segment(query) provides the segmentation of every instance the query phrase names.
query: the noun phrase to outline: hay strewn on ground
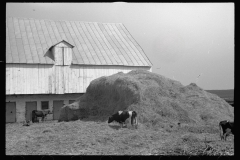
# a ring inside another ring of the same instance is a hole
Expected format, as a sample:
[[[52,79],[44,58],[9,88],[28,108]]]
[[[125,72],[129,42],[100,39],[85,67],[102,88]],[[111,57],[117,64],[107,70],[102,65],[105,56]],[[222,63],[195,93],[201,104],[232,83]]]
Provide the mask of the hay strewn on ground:
[[[71,122],[62,122],[52,121],[41,123],[31,123],[29,127],[24,126],[20,123],[6,124],[6,155],[219,155],[234,155],[234,149],[233,136],[229,136],[226,142],[220,140],[219,134],[218,130],[208,126],[196,126],[188,124],[188,125],[179,127],[171,126],[154,127],[150,126],[140,125],[138,129],[128,128],[119,129],[119,124],[113,124],[109,125],[105,122],[99,121],[94,121],[90,118],[85,121],[83,120],[79,120]]]
[[[6,155],[24,154],[35,155],[57,155],[61,154],[66,155],[148,155],[234,155],[234,149],[233,136],[228,137],[226,142],[220,140],[218,124],[220,120],[233,120],[233,107],[220,98],[203,90],[193,83],[187,86],[183,86],[178,82],[156,74],[140,70],[125,73],[120,73],[107,77],[101,77],[92,81],[88,88],[86,93],[75,102],[62,108],[60,117],[60,121],[72,121],[70,122],[60,122],[54,121],[39,123],[34,123],[27,127],[17,123],[13,124],[6,124]],[[108,125],[106,121],[108,116],[119,110],[125,110],[125,109],[137,111],[139,122],[138,130],[130,127],[119,129],[119,124],[115,123]]]
[[[66,121],[86,118],[89,116],[95,116],[104,121],[108,118],[108,116],[119,110],[133,110],[137,111],[140,123],[153,126],[163,125],[167,123],[171,124],[182,123],[193,123],[201,125],[216,125],[221,120],[233,120],[233,107],[222,99],[215,95],[205,91],[192,82],[189,86],[184,86],[179,82],[160,75],[143,70],[135,70],[126,74],[122,73],[118,73],[107,77],[101,77],[92,81],[88,87],[86,93],[73,104],[64,106],[61,112],[59,121]]]

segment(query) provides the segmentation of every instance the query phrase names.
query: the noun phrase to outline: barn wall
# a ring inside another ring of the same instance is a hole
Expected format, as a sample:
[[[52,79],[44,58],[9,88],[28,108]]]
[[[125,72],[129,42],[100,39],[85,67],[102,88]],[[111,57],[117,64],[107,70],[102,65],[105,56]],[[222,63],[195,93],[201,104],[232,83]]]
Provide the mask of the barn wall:
[[[49,108],[52,112],[53,108],[53,101],[58,100],[64,100],[64,104],[69,104],[69,100],[75,100],[81,96],[83,94],[65,94],[63,95],[22,95],[6,96],[6,102],[16,102],[16,120],[17,122],[21,122],[25,120],[25,116],[26,102],[30,102],[37,101],[37,109],[41,110],[41,101],[49,101]],[[47,120],[52,120],[53,118],[53,114],[51,114],[46,117]]]
[[[127,73],[128,72],[135,69],[145,69],[151,71],[151,67],[141,67],[119,66],[89,66],[77,65],[65,66],[34,64],[6,64],[6,95],[19,94],[53,94],[76,93],[84,93],[87,87],[93,79],[98,78],[102,76],[106,76],[121,72]]]

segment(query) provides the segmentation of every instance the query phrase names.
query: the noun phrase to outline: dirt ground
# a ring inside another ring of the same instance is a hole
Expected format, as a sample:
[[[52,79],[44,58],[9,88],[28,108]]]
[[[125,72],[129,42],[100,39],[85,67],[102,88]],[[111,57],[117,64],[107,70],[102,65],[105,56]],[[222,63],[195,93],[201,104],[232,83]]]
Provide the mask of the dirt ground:
[[[234,155],[234,136],[230,135],[227,139],[227,141],[220,141],[218,126],[191,126],[182,124],[181,126],[176,125],[164,126],[149,126],[139,124],[139,128],[135,129],[130,126],[119,128],[119,124],[115,123],[108,125],[107,122],[93,121],[90,118],[83,121],[80,120],[69,122],[46,121],[42,123],[35,123],[28,126],[22,126],[22,123],[6,124],[6,155],[86,155]]]

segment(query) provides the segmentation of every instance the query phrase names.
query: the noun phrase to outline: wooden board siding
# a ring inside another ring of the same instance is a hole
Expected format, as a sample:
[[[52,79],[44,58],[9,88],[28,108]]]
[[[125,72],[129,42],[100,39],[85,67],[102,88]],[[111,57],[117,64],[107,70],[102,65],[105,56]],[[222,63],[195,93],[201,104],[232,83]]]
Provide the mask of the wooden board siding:
[[[10,92],[11,80],[10,82],[11,78],[10,76],[13,74],[11,74],[9,69],[7,69],[6,72],[6,94],[9,93],[10,93]],[[8,87],[7,88],[7,86],[8,86]]]
[[[54,51],[53,54],[54,52],[55,65],[63,65],[63,59],[62,48],[58,47],[54,47]]]
[[[6,95],[19,94],[53,94],[76,93],[85,93],[86,89],[92,80],[98,78],[102,76],[108,76],[120,72],[126,73],[132,70],[137,69],[143,69],[151,71],[151,68],[147,67],[136,67],[130,66],[126,67],[120,66],[91,66],[79,65],[63,66],[59,66],[44,64],[46,65],[36,64],[6,64],[6,81],[7,79],[6,88]]]
[[[63,56],[64,60],[64,65],[71,65],[72,61],[72,49],[70,48],[64,48],[64,58]]]

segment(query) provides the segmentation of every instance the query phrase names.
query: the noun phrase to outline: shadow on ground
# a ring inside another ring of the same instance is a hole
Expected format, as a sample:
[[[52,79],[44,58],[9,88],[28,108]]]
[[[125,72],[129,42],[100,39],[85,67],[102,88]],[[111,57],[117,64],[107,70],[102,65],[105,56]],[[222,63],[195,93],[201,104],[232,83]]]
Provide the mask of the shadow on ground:
[[[109,127],[117,130],[121,129],[120,125],[108,125]],[[127,126],[123,126],[122,128],[127,128]]]

